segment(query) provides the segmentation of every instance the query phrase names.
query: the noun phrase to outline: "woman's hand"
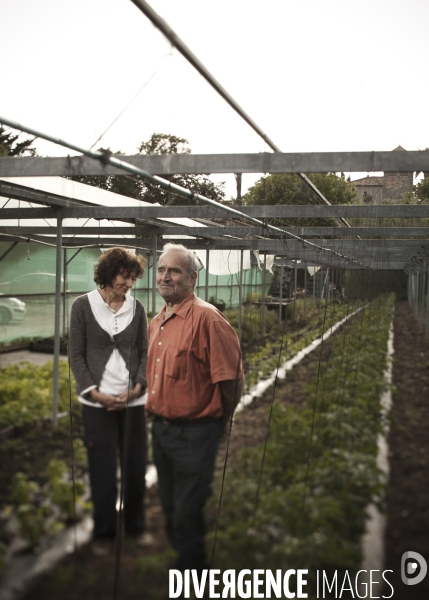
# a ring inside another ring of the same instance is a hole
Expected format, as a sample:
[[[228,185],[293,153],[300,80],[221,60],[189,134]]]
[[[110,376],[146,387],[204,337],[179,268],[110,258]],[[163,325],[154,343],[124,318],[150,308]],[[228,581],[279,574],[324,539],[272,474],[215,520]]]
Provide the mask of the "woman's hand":
[[[109,394],[101,393],[98,389],[94,389],[90,391],[91,399],[105,407],[108,411],[119,410],[123,410],[126,406],[126,394],[125,396],[125,400],[122,399],[123,394],[120,396],[114,396]]]
[[[127,407],[127,403],[141,396],[142,392],[142,387],[140,383],[137,383],[132,391],[131,390],[124,392],[118,396],[101,393],[96,389],[91,390],[90,394],[92,400],[101,404],[109,411],[123,410]]]
[[[140,383],[137,383],[134,388],[123,393],[118,396],[118,399],[126,404],[128,400],[128,402],[134,400],[138,398],[142,395],[142,387]]]

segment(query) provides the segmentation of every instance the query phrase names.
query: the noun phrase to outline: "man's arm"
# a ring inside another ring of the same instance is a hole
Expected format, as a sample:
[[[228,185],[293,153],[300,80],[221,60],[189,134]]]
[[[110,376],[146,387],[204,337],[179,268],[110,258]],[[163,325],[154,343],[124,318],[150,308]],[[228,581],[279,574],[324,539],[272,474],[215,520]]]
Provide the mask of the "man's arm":
[[[223,413],[222,420],[223,431],[226,431],[227,425],[243,393],[244,387],[243,379],[236,379],[232,380],[227,380],[219,382],[222,394]]]

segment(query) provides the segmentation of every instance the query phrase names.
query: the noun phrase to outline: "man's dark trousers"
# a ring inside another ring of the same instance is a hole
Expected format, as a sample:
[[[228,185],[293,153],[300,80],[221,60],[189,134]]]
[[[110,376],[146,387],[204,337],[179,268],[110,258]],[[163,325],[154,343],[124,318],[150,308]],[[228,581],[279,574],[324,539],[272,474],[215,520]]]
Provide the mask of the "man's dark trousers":
[[[153,457],[158,473],[160,498],[167,521],[167,533],[173,547],[179,554],[175,567],[181,570],[188,569],[201,569],[206,567],[205,539],[205,527],[203,513],[205,503],[210,494],[215,461],[222,433],[221,423],[219,419],[205,418],[189,421],[183,420],[165,421],[158,417],[154,420],[152,429]]]

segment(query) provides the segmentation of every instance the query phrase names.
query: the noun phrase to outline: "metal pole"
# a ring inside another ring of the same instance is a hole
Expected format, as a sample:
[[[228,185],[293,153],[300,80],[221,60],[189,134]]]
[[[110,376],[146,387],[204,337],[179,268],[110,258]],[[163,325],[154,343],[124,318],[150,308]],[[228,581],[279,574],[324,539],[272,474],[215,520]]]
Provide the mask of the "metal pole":
[[[66,254],[68,249],[64,248],[63,253],[63,274],[64,272],[63,281],[63,304],[62,335],[65,336],[66,334],[67,312],[67,303],[66,305],[67,300],[66,296],[67,282],[67,261]]]
[[[205,288],[205,301],[208,302],[209,294],[209,263],[210,253],[209,249],[206,249],[206,269]]]
[[[273,142],[263,130],[259,127],[213,76],[195,55],[171,28],[145,0],[131,0],[141,11],[164,35],[170,42],[233,109],[265,142],[275,152],[281,152],[280,148]],[[332,205],[308,177],[303,173],[298,173],[298,175],[317,196],[323,202],[327,205]],[[340,217],[341,222],[348,227],[350,227],[349,223],[342,217]]]
[[[15,241],[0,257],[0,262],[17,246],[19,242]]]
[[[307,288],[307,267],[305,267],[304,274],[304,317],[306,317],[306,306]]]
[[[408,272],[407,274],[407,300],[408,304],[410,300],[410,276]]]
[[[283,264],[281,264],[280,269],[279,290],[279,323],[281,326],[282,318],[282,310],[283,290]],[[287,303],[286,305],[286,310],[287,308]]]
[[[294,273],[294,321],[296,321],[296,313],[297,293],[297,264],[295,264]]]
[[[327,282],[326,292],[326,296],[327,304],[329,304],[330,298],[330,284],[329,271],[329,267],[327,270],[327,279],[326,284]]]
[[[0,116],[0,123],[4,124],[27,133],[29,133],[41,138],[77,151],[85,155],[100,161],[105,165],[111,165],[121,169],[134,175],[139,175],[160,186],[167,190],[192,199],[201,201],[202,203],[217,207],[221,207],[225,212],[241,217],[241,218],[254,224],[260,225],[270,230],[287,235],[307,245],[332,254],[364,267],[370,268],[370,266],[354,259],[341,254],[329,248],[320,246],[285,230],[279,228],[254,218],[230,206],[225,205],[177,185],[170,181],[149,173],[115,157],[109,151],[98,152],[85,149],[74,144],[71,144],[59,138],[54,137]],[[314,190],[320,194],[316,187],[308,180],[310,186],[313,186]],[[331,204],[325,199],[326,203]],[[340,217],[345,223],[344,219]]]
[[[417,319],[417,298],[419,286],[419,277],[418,270],[414,277],[414,300],[413,307],[414,315]]]
[[[423,329],[423,310],[424,288],[424,271],[420,262],[419,269],[419,284],[418,307],[418,316],[419,330],[422,331]]]
[[[244,253],[242,249],[240,252],[240,264],[239,287],[239,296],[238,319],[239,339],[241,343],[242,333],[242,305],[243,297],[242,293],[243,277],[243,259]]]
[[[313,302],[312,306],[314,312],[315,309],[315,303],[316,285],[316,271],[314,271],[313,276]],[[314,266],[313,268],[315,268]]]
[[[156,292],[157,288],[156,284],[157,264],[157,236],[153,234],[153,239],[152,256],[153,262],[152,269],[153,267],[152,278],[152,319],[156,314]]]
[[[417,319],[417,297],[419,286],[419,276],[418,271],[414,276],[414,308],[413,306],[414,311],[414,315]]]
[[[429,335],[429,261],[428,259],[427,269],[426,267],[427,275],[427,286],[426,305],[426,339],[428,339]]]
[[[262,284],[262,308],[261,306],[262,312],[262,335],[265,335],[265,315],[266,301],[265,297],[266,289],[266,264],[267,256],[265,253],[264,256],[263,277]]]
[[[323,297],[325,293],[326,284],[327,282],[329,271],[329,269],[327,269],[326,275],[323,284],[320,299],[323,300]]]
[[[421,319],[421,326],[422,330],[424,330],[425,320],[425,298],[426,276],[426,259],[422,260],[422,280],[421,301],[421,313],[420,311]]]
[[[147,295],[146,310],[149,311],[150,301],[150,258],[151,254],[152,253],[148,252],[146,253],[147,265],[146,273],[147,277]]]
[[[55,302],[54,325],[54,337],[53,392],[53,413],[52,420],[55,427],[58,425],[59,388],[59,368],[60,344],[61,288],[62,253],[62,210],[59,208],[57,216],[56,260]]]

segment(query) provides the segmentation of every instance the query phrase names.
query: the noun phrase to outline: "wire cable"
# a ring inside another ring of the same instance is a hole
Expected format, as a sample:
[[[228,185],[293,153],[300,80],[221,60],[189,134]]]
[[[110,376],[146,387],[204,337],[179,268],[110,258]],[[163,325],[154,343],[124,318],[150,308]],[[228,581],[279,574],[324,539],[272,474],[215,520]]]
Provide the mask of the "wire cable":
[[[161,67],[162,62],[167,58],[172,56],[172,46],[170,50],[162,59],[159,64],[155,70],[145,82],[142,86],[126,105],[117,116],[111,123],[97,139],[93,144],[90,149],[91,151],[97,143],[100,142],[103,137],[126,111],[129,107],[140,94],[146,87],[159,71]]]

